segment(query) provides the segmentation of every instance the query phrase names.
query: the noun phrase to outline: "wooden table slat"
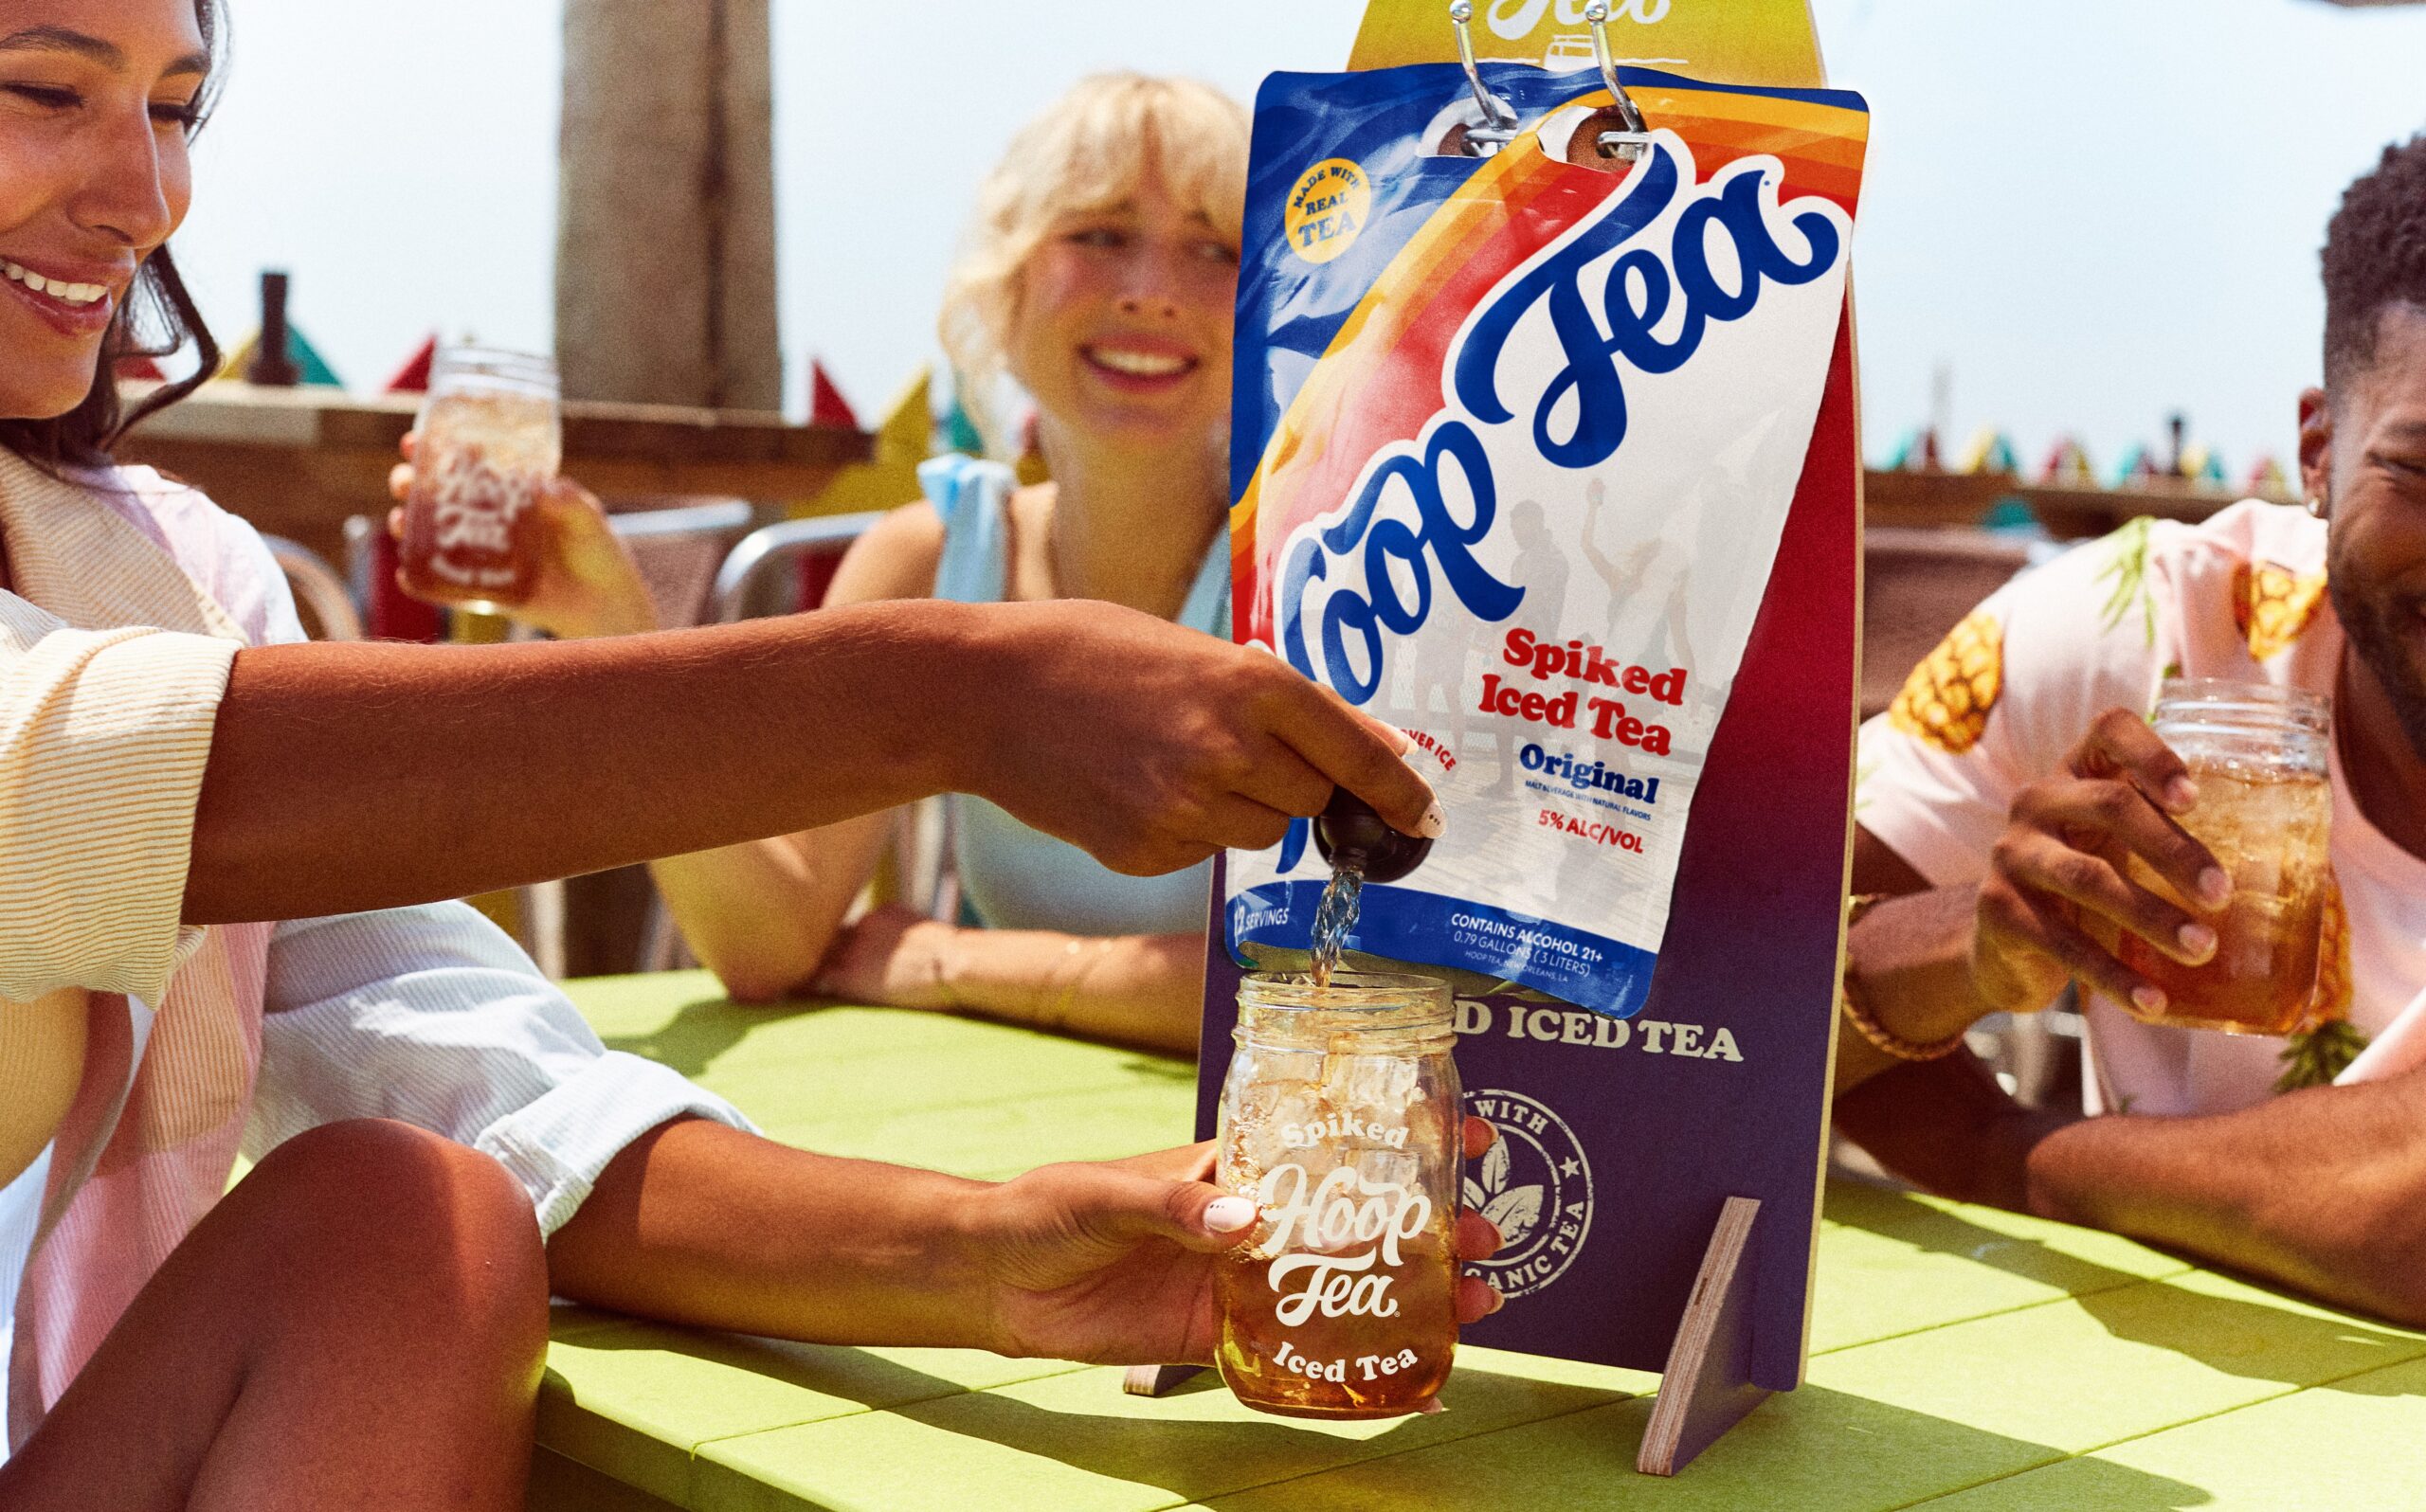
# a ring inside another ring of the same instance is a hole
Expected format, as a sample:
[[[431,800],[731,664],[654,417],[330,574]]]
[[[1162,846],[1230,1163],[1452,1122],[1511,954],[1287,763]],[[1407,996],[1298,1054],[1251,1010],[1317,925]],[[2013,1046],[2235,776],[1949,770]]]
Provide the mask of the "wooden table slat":
[[[2052,1507],[2075,1512],[2169,1512],[2193,1506],[2200,1512],[2269,1512],[2312,1508],[2345,1512],[2413,1512],[2426,1502],[2426,1479],[2417,1463],[2422,1398],[2426,1398],[2426,1359],[2403,1363],[2133,1439],[2105,1449],[1925,1503],[1929,1512],[2036,1512]]]
[[[1209,1375],[1160,1400],[1124,1395],[1116,1370],[955,1351],[859,1350],[730,1338],[560,1307],[542,1400],[534,1508],[586,1506],[604,1484],[640,1508],[1107,1512],[1363,1512],[1371,1508],[1797,1508],[1799,1512],[1877,1512],[1920,1504],[1966,1511],[2418,1506],[2408,1451],[2426,1428],[2426,1337],[2284,1297],[2116,1237],[2028,1217],[1837,1181],[1827,1194],[1809,1384],[1773,1398],[1674,1481],[1632,1471],[1656,1377],[1479,1349],[1464,1350],[1441,1415],[1355,1425],[1265,1418],[1239,1407]],[[1176,1062],[944,1017],[856,1008],[750,1010],[724,1003],[704,973],[576,982],[573,994],[609,1044],[655,1054],[728,1096],[775,1136],[811,1147],[999,1177],[1047,1160],[1116,1156],[1185,1137],[1193,1082]]]

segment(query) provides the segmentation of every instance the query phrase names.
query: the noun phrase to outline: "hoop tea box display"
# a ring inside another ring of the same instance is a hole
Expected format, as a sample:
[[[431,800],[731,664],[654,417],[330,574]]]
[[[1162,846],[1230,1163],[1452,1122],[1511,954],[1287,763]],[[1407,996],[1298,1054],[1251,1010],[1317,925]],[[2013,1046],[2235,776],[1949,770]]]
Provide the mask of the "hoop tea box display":
[[[1408,875],[1365,886],[1350,955],[1435,968],[1453,981],[1466,1108],[1498,1125],[1499,1146],[1468,1169],[1463,1191],[1507,1241],[1485,1267],[1511,1305],[1469,1332],[1475,1342],[1659,1370],[1731,1197],[1757,1205],[1736,1225],[1741,1381],[1754,1392],[1799,1383],[1821,1154],[1850,788],[1857,484],[1845,290],[1868,117],[1860,97],[1837,90],[1709,85],[1661,71],[1482,63],[1271,78],[1258,97],[1238,312],[1231,470],[1235,634],[1407,732],[1448,813],[1447,832]],[[1238,973],[1298,960],[1329,870],[1301,822],[1274,849],[1224,857],[1207,973],[1203,1130],[1227,1059]]]

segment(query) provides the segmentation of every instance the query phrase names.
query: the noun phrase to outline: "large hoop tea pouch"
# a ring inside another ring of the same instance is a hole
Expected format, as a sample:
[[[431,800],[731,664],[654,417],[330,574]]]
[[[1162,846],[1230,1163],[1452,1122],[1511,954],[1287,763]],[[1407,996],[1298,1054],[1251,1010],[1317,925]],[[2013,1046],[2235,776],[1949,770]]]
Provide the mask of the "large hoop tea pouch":
[[[1812,434],[1842,312],[1868,116],[1859,96],[1833,90],[1724,88],[1635,68],[1620,76],[1649,125],[1649,141],[1631,162],[1595,156],[1610,97],[1598,75],[1488,63],[1482,76],[1516,110],[1521,129],[1494,156],[1443,154],[1479,117],[1454,65],[1270,78],[1258,98],[1238,311],[1232,451],[1235,632],[1412,735],[1448,811],[1447,834],[1404,879],[1367,886],[1350,949],[1497,977],[1620,1017],[1640,1009],[1654,974],[1695,785],[1763,598]],[[1277,848],[1228,857],[1224,910],[1231,949],[1303,947],[1328,870],[1300,823]]]

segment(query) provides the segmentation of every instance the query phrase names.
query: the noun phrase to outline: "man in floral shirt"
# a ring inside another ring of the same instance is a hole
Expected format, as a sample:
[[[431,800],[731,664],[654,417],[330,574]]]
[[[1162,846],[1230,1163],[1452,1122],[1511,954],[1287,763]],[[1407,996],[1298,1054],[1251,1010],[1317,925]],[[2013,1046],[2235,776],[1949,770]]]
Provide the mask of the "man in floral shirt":
[[[2302,508],[2242,502],[2196,526],[2141,520],[2018,579],[1982,603],[1913,673],[1892,709],[1862,729],[1854,891],[1838,1084],[1838,1126],[1891,1168],[1934,1189],[2131,1233],[2408,1322],[2426,1315],[2426,137],[2418,137],[2351,186],[2326,234],[2325,386],[2299,398]],[[2188,964],[2213,955],[2212,911],[2229,882],[2174,819],[2196,807],[2196,785],[2145,719],[2164,676],[2272,682],[2333,699],[2331,895],[2307,1025],[2290,1041],[2150,1025],[2133,1015],[2162,1008],[2162,992],[2097,942],[2123,928]],[[1962,1032],[1986,1013],[2039,1011],[2071,981],[2081,985],[2089,1041],[2086,1118],[2021,1109],[1959,1045]],[[2195,905],[2187,911],[2128,879],[2135,854]]]

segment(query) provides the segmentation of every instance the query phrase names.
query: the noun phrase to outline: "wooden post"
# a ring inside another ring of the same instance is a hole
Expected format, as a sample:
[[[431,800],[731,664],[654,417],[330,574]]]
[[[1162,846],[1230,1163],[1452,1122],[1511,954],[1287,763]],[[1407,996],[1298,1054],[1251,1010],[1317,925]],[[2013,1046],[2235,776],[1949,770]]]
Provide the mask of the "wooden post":
[[[778,410],[783,387],[776,321],[769,0],[566,0],[555,341],[566,398],[730,409]],[[634,970],[640,962],[650,891],[644,871],[631,867],[569,882],[567,963],[576,974]]]
[[[567,397],[766,411],[781,407],[781,365],[776,325],[769,0],[568,0],[566,7],[556,297],[557,348]]]

